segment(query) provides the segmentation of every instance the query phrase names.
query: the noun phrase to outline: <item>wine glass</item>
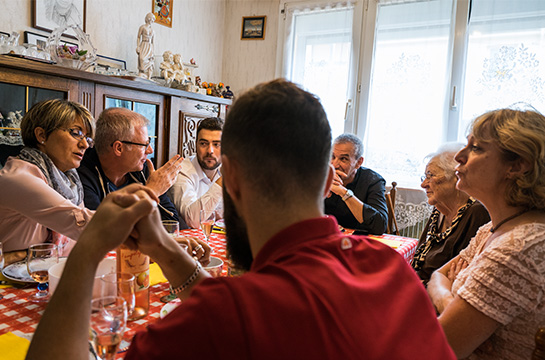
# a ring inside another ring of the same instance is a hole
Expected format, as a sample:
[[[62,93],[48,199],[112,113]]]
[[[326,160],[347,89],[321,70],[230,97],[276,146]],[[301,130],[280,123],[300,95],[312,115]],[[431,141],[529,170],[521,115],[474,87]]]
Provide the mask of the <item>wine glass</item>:
[[[91,301],[90,334],[90,339],[94,347],[95,352],[100,359],[105,360],[114,359],[123,336],[125,329],[127,318],[127,304],[124,298],[116,296],[105,296],[107,297],[96,298]]]
[[[29,274],[35,281],[39,283],[37,288],[38,292],[29,296],[27,300],[34,302],[47,302],[50,297],[48,290],[48,283],[49,277],[48,272],[49,268],[59,262],[58,251],[58,247],[54,244],[45,243],[43,244],[34,244],[29,246],[27,258],[27,269]]]
[[[129,319],[133,312],[135,305],[135,276],[129,273],[119,272],[115,272],[107,274],[101,276],[101,297],[112,296],[118,296],[124,298],[127,304],[127,308]]]
[[[215,210],[201,210],[200,213],[200,218],[201,230],[202,228],[206,240],[208,243],[212,229],[212,228],[215,222]]]

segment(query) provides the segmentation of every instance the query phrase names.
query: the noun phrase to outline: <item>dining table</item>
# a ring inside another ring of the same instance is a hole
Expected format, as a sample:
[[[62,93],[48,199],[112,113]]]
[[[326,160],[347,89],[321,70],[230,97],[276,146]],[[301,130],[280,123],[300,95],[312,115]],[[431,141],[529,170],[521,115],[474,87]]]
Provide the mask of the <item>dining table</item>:
[[[0,287],[0,342],[0,360],[7,359],[15,360],[24,359],[29,342],[45,309],[45,304],[34,303],[27,300],[28,296],[36,291],[35,284],[12,282],[1,275],[3,281]],[[149,312],[147,316],[141,319],[127,322],[127,327],[116,359],[123,359],[130,341],[136,332],[143,330],[150,324],[158,320],[165,305],[160,299],[169,293],[169,285],[157,265],[152,271],[153,263],[150,268],[150,281]],[[385,235],[363,235],[392,247],[410,263],[414,255],[418,240],[416,239],[384,234]],[[212,250],[212,256],[219,257],[224,263],[221,276],[238,276],[239,272],[230,268],[227,259],[225,233],[220,229],[216,229],[210,234],[209,244]],[[204,233],[198,229],[180,230],[180,236],[193,236],[204,240]],[[343,229],[347,235],[352,234],[351,230]],[[109,257],[115,257],[115,252],[110,252]],[[8,347],[12,348],[12,352],[8,352]],[[11,346],[17,342],[18,347]]]

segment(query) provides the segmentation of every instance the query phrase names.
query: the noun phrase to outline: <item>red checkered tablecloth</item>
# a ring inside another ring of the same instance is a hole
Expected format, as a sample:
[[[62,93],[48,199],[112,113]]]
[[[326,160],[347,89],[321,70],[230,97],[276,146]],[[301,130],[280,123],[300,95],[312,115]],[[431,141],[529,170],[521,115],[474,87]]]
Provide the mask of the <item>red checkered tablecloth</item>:
[[[37,291],[35,287],[23,289],[14,287],[12,288],[0,289],[0,295],[3,295],[3,299],[0,299],[0,335],[9,332],[28,338],[35,330],[41,316],[45,308],[44,304],[35,304],[26,300],[29,295]],[[149,313],[145,318],[128,323],[124,339],[131,339],[137,331],[145,329],[148,324],[152,323],[160,318],[160,311],[165,304],[159,300],[161,297],[168,294],[168,283],[161,283],[150,287],[150,302]],[[396,245],[392,242],[399,242],[399,245],[394,246],[399,253],[404,256],[407,261],[411,261],[415,251],[418,240],[414,239],[391,235],[386,235],[378,236],[370,235],[369,237],[378,240],[387,240],[388,244]],[[209,243],[213,251],[212,255],[220,258],[224,261],[224,265],[222,273],[223,276],[227,275],[228,267],[226,260],[226,252],[225,235],[213,232],[211,235]],[[194,236],[204,239],[204,236],[201,230],[191,229],[181,231],[181,234],[187,236]],[[120,353],[115,359],[122,359],[125,353]]]

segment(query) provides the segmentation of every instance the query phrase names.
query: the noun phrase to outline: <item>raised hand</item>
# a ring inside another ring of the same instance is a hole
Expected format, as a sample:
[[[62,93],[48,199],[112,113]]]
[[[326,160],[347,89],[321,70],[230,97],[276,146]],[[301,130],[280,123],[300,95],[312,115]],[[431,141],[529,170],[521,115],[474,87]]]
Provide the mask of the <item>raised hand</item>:
[[[152,162],[148,159],[146,159],[147,164],[150,174],[146,186],[152,189],[159,196],[163,194],[173,185],[176,180],[177,175],[180,170],[183,159],[180,155],[176,155],[161,167],[159,169],[155,170]]]

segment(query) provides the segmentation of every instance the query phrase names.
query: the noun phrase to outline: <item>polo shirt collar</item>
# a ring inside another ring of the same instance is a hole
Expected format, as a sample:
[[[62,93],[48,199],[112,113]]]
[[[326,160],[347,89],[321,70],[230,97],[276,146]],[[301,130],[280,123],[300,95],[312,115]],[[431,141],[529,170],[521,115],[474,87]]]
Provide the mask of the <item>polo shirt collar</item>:
[[[253,262],[250,271],[259,271],[268,262],[273,260],[279,256],[288,253],[292,253],[292,249],[297,247],[306,242],[316,239],[321,239],[329,237],[333,235],[340,235],[338,224],[335,218],[331,216],[322,216],[324,217],[309,219],[293,224],[282,230],[271,238],[267,242],[260,250]]]

